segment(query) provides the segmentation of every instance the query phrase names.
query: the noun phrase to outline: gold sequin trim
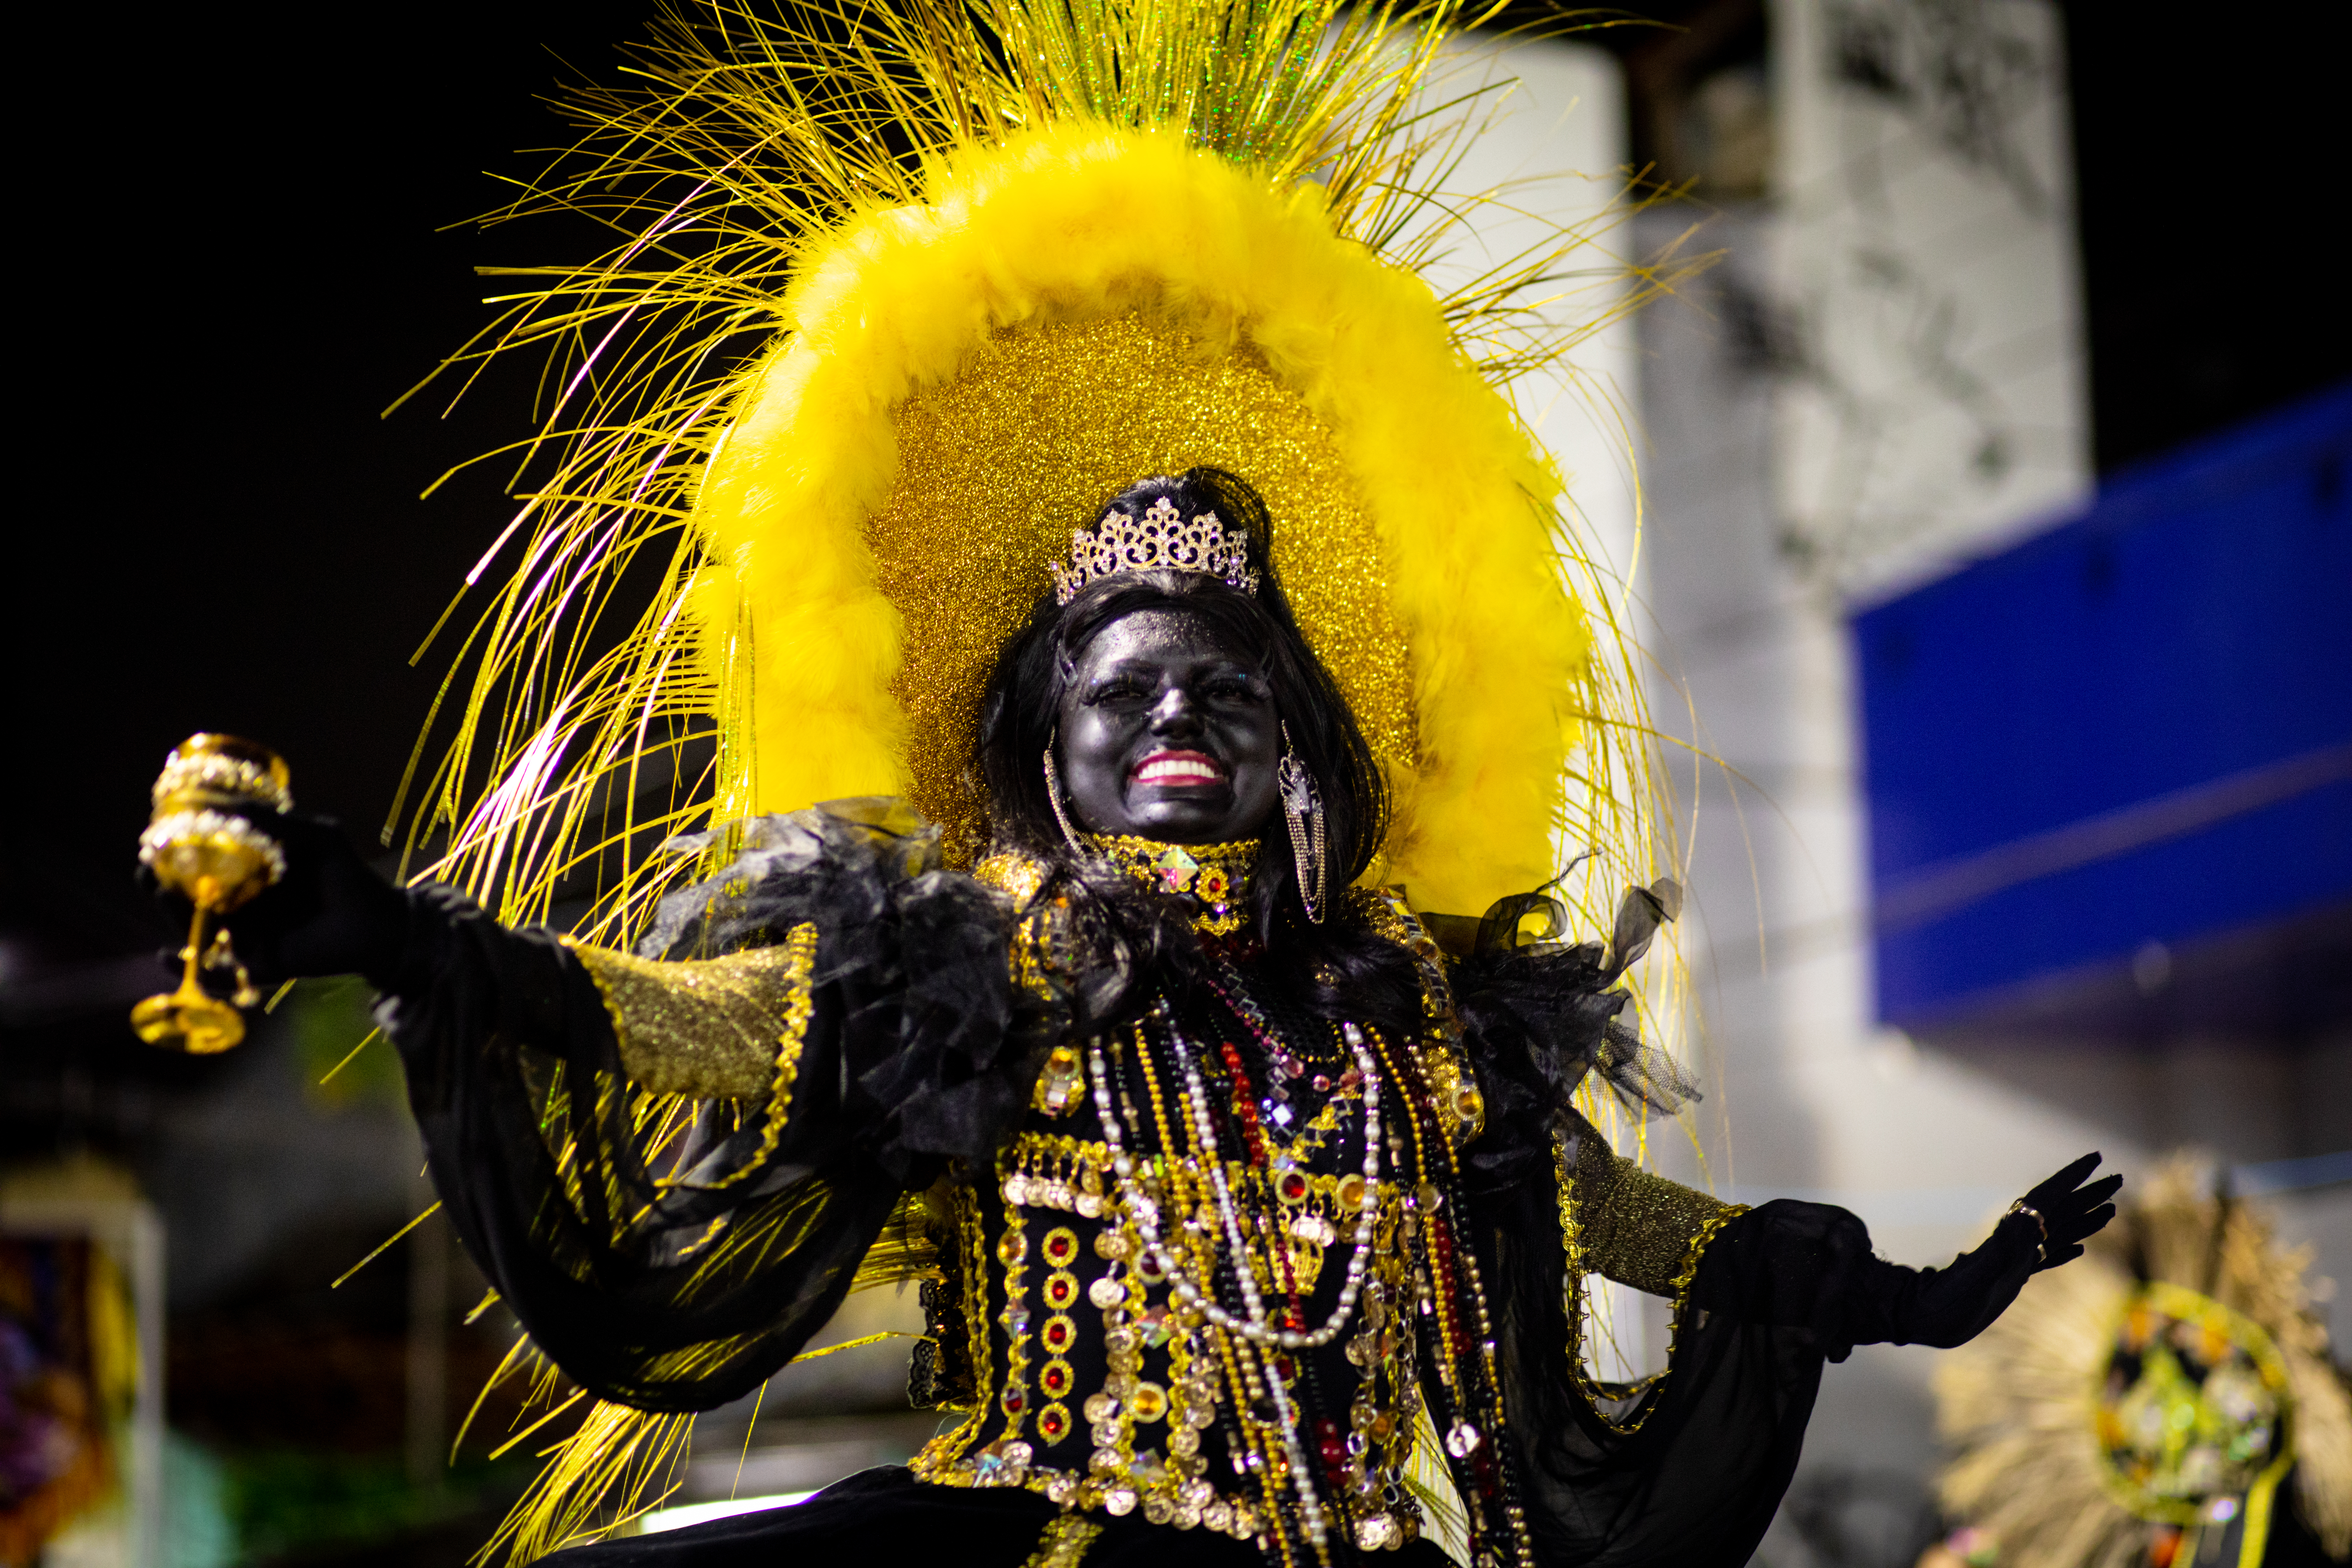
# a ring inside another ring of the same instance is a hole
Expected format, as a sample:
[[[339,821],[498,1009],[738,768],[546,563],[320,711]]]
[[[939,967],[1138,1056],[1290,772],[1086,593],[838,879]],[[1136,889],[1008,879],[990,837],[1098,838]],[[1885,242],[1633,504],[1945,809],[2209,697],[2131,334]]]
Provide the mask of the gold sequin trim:
[[[1644,1170],[1612,1152],[1599,1133],[1585,1123],[1574,1173],[1580,1199],[1578,1215],[1590,1268],[1609,1279],[1653,1295],[1671,1296],[1690,1240],[1732,1205]]]
[[[1136,480],[1210,462],[1241,475],[1265,498],[1274,519],[1271,554],[1307,642],[1332,674],[1391,780],[1412,778],[1418,756],[1410,652],[1395,616],[1379,531],[1328,426],[1248,343],[1202,339],[1176,320],[1141,311],[1106,319],[1045,322],[998,332],[972,349],[946,380],[915,389],[894,417],[898,468],[888,496],[866,522],[878,588],[902,618],[901,665],[892,690],[903,708],[909,799],[941,829],[949,864],[969,865],[983,847],[985,807],[967,766],[983,686],[1002,646],[1048,589],[1047,562],[1067,562],[1073,530],[1091,526],[1098,505]]]
[[[1075,962],[1070,950],[1071,926],[1067,899],[1061,896],[1042,903],[1037,900],[1051,873],[1047,863],[1019,852],[1000,852],[982,858],[973,868],[974,879],[1011,900],[1020,915],[1008,951],[1009,971],[1015,984],[1035,998],[1051,1004],[1066,991]]]
[[[1042,1531],[1036,1550],[1025,1561],[1023,1568],[1078,1568],[1104,1527],[1091,1519],[1076,1514],[1064,1514],[1049,1521]]]
[[[1623,1435],[1637,1431],[1657,1405],[1654,1394],[1671,1373],[1681,1326],[1688,1314],[1688,1297],[1706,1251],[1724,1225],[1748,1211],[1748,1205],[1725,1204],[1638,1169],[1609,1151],[1595,1130],[1584,1123],[1572,1164],[1565,1133],[1553,1134],[1558,1206],[1565,1259],[1564,1302],[1567,1318],[1567,1358],[1576,1384],[1595,1413]],[[1603,1387],[1591,1377],[1582,1360],[1584,1277],[1595,1269],[1612,1279],[1671,1299],[1672,1317],[1665,1368],[1630,1387]],[[1668,1227],[1640,1244],[1641,1260],[1663,1247],[1672,1247],[1678,1262],[1661,1288],[1625,1276],[1625,1251],[1618,1247],[1608,1267],[1599,1249],[1588,1245],[1588,1233],[1597,1220],[1614,1228],[1648,1224]],[[1630,1176],[1643,1181],[1631,1216],[1620,1207]],[[1603,1403],[1621,1403],[1637,1399],[1630,1421],[1612,1416]],[[1677,1214],[1691,1217],[1686,1228],[1675,1229]],[[1656,1193],[1656,1188],[1670,1189],[1671,1198]]]
[[[1001,852],[983,857],[973,868],[973,878],[982,884],[1011,898],[1017,906],[1025,906],[1042,888],[1048,873],[1046,863],[1031,857],[1014,852]]]
[[[762,1152],[781,1135],[814,1007],[810,983],[817,944],[817,927],[806,921],[793,928],[782,944],[706,961],[660,963],[566,941],[594,982],[612,1022],[625,1073],[632,1082],[651,1091],[709,1098],[752,1099],[767,1095],[770,1129]]]
[[[1071,966],[1067,945],[1069,921],[1066,900],[1057,899],[1050,904],[1029,908],[1016,926],[1008,949],[1008,969],[1014,984],[1037,1000],[1050,1004],[1058,999],[1064,992]]]

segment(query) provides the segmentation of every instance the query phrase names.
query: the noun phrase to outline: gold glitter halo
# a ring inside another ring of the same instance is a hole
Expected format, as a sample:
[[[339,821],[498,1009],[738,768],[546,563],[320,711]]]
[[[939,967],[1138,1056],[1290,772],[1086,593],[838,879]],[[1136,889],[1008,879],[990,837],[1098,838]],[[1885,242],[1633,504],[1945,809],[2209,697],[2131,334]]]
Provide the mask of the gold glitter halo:
[[[951,857],[968,861],[984,837],[983,808],[969,773],[982,689],[999,647],[1049,590],[1047,563],[1068,560],[1073,530],[1091,525],[1101,502],[1139,479],[1211,464],[1238,474],[1260,491],[1272,516],[1271,558],[1310,646],[1331,671],[1391,779],[1405,777],[1415,764],[1415,727],[1407,643],[1395,620],[1375,530],[1328,427],[1247,346],[1210,345],[1172,321],[1134,313],[997,332],[982,342],[950,382],[913,395],[896,415],[900,461],[890,495],[866,528],[880,589],[903,616],[904,660],[893,691],[905,710],[912,804],[943,827]]]

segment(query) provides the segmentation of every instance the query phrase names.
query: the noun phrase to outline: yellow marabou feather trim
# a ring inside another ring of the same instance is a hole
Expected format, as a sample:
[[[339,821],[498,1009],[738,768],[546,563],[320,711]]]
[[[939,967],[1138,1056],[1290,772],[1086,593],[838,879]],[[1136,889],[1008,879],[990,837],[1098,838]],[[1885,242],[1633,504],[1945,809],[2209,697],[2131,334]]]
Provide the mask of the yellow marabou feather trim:
[[[1336,234],[1311,184],[1286,193],[1171,134],[1076,126],[1034,133],[934,167],[925,205],[867,212],[811,246],[784,310],[789,331],[761,370],[708,475],[694,521],[724,571],[706,571],[693,596],[708,658],[723,667],[734,629],[749,622],[757,664],[748,674],[755,809],[776,812],[846,795],[909,793],[905,713],[892,689],[905,661],[900,615],[878,584],[866,524],[889,497],[898,461],[893,418],[908,397],[950,382],[991,333],[1144,311],[1208,342],[1244,344],[1327,425],[1376,527],[1393,615],[1407,642],[1418,756],[1391,774],[1398,807],[1381,879],[1404,882],[1421,907],[1470,911],[1549,878],[1566,758],[1580,731],[1570,704],[1589,645],[1549,527],[1559,476],[1458,349],[1429,285]],[[1096,495],[1072,495],[1069,526],[1089,523]],[[956,520],[940,519],[941,550],[951,549]],[[1293,577],[1313,573],[1313,560],[1280,564]]]

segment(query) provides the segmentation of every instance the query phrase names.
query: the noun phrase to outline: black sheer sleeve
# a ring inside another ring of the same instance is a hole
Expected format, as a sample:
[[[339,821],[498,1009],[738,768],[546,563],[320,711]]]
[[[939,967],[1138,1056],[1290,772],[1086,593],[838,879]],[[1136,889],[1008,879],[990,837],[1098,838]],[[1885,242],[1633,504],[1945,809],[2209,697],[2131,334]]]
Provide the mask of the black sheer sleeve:
[[[1824,1361],[1821,1339],[1807,1327],[1761,1322],[1700,1304],[1726,1238],[1751,1215],[1738,1215],[1701,1249],[1700,1285],[1677,1302],[1666,1372],[1631,1386],[1596,1383],[1580,1365],[1580,1292],[1571,1292],[1558,1208],[1560,1187],[1542,1165],[1528,1181],[1478,1203],[1483,1237],[1494,1258],[1492,1294],[1506,1397],[1534,1540],[1546,1565],[1676,1563],[1693,1568],[1742,1568],[1768,1527],[1794,1471]]]
[[[1539,893],[1502,900],[1481,920],[1430,914],[1422,918],[1437,947],[1448,954],[1441,984],[1450,994],[1466,1052],[1486,1099],[1484,1131],[1463,1152],[1473,1185],[1491,1192],[1524,1180],[1534,1165],[1548,1159],[1555,1131],[1578,1089],[1593,1076],[1636,1121],[1653,1114],[1672,1115],[1699,1093],[1668,1055],[1643,1042],[1637,1024],[1625,1016],[1632,995],[1615,983],[1648,949],[1660,924],[1675,917],[1682,896],[1677,884],[1664,879],[1652,888],[1634,889],[1622,900],[1609,946],[1557,941],[1567,922],[1559,901]]]
[[[1856,1343],[1921,1343],[1948,1349],[1967,1342],[2000,1315],[2037,1266],[2033,1223],[2022,1215],[2006,1215],[1986,1242],[1941,1268],[1914,1268],[1876,1258],[1864,1222],[1843,1207],[1777,1199],[1726,1225],[1697,1277],[1696,1299],[1706,1310],[1736,1314],[1751,1322],[1804,1328],[1817,1338],[1828,1360],[1843,1361]]]
[[[849,802],[731,826],[739,854],[721,874],[666,899],[640,958],[573,948],[546,931],[506,930],[448,889],[418,890],[409,947],[378,1016],[403,1054],[435,1181],[462,1239],[546,1354],[599,1397],[647,1411],[706,1409],[747,1393],[799,1350],[833,1312],[903,1194],[929,1185],[949,1158],[984,1156],[1024,1104],[1042,1030],[1007,974],[1011,905],[967,878],[939,869],[935,833],[895,803]]]

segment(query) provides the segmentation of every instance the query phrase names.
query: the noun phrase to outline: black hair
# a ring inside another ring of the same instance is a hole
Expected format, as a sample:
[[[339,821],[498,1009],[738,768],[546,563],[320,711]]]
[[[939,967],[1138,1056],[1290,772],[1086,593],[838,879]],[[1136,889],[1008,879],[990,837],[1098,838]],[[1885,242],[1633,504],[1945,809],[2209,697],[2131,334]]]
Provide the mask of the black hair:
[[[1131,884],[1094,875],[1068,851],[1047,792],[1042,760],[1054,737],[1068,675],[1096,635],[1126,616],[1152,609],[1187,615],[1205,624],[1225,646],[1258,662],[1295,753],[1312,776],[1323,805],[1327,848],[1326,919],[1319,926],[1305,920],[1286,821],[1278,809],[1264,829],[1254,880],[1254,930],[1266,949],[1291,961],[1271,967],[1296,976],[1301,989],[1291,1000],[1323,1016],[1340,1016],[1335,988],[1347,994],[1346,1016],[1386,1028],[1410,1027],[1420,1005],[1416,980],[1399,949],[1372,932],[1345,894],[1379,852],[1389,822],[1386,783],[1351,710],[1300,630],[1271,561],[1272,521],[1265,502],[1244,479],[1221,468],[1202,467],[1135,483],[1095,510],[1096,519],[1114,510],[1136,515],[1164,497],[1185,517],[1213,510],[1226,529],[1246,531],[1255,594],[1198,572],[1125,572],[1087,584],[1065,606],[1048,594],[1003,647],[983,692],[975,770],[986,785],[994,845],[1047,862],[1145,953],[1197,962],[1197,942]],[[1135,965],[1138,981],[1152,964]]]

